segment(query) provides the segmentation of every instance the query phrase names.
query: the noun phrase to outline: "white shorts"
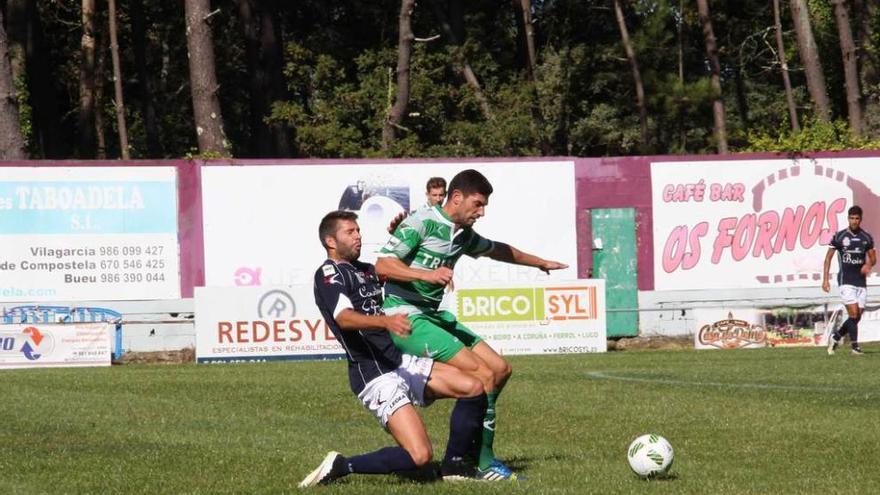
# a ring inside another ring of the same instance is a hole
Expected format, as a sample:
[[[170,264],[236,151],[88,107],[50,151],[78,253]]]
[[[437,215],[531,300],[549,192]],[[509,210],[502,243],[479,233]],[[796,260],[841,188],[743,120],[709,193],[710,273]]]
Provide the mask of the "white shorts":
[[[839,292],[843,302],[846,305],[857,304],[861,309],[866,307],[867,291],[865,287],[859,287],[851,285],[841,285],[839,288]]]
[[[432,401],[425,398],[425,388],[433,367],[433,360],[428,358],[414,356],[404,354],[401,364],[395,371],[383,374],[369,382],[357,397],[363,405],[374,415],[383,427],[387,428],[388,421],[395,412],[406,404],[411,404],[424,407],[428,406]]]

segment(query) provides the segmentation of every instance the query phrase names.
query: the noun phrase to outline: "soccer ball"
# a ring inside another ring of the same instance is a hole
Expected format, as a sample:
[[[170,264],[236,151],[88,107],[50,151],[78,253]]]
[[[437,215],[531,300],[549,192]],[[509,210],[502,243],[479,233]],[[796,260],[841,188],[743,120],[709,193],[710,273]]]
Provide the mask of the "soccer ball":
[[[654,434],[645,434],[635,439],[630,445],[627,451],[627,459],[632,470],[638,475],[645,478],[654,476],[664,474],[669,470],[673,462],[674,454],[672,446],[664,437]]]

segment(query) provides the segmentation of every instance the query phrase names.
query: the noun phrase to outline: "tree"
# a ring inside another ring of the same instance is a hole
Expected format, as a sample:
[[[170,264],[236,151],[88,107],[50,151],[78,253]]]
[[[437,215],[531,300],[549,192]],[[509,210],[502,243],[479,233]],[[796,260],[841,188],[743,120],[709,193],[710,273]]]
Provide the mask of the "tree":
[[[114,104],[116,113],[121,156],[124,161],[130,158],[129,153],[128,136],[125,115],[125,109],[122,85],[121,64],[119,56],[118,33],[116,21],[116,8],[115,4],[116,0],[108,0],[108,11],[111,59],[113,67],[113,75],[115,94]]]
[[[613,0],[613,7],[616,19],[621,35],[621,39],[628,59],[630,64],[636,93],[636,102],[639,113],[641,136],[643,152],[646,152],[649,144],[647,114],[647,110],[645,99],[644,88],[636,54],[632,46],[623,13],[620,0]]]
[[[82,25],[79,94],[79,107],[78,126],[80,138],[79,153],[82,158],[94,158],[96,145],[95,140],[95,68],[96,44],[95,31],[96,27],[95,20],[95,0],[82,0]]]
[[[203,154],[222,156],[228,155],[229,144],[226,140],[218,95],[219,85],[216,75],[214,49],[208,20],[213,14],[209,12],[210,0],[185,0],[186,29],[190,80],[193,109],[199,152]]]
[[[443,12],[437,4],[437,0],[429,0],[438,19],[443,30],[455,48],[455,53],[456,63],[459,67],[459,71],[461,75],[474,92],[474,97],[478,102],[482,111],[484,118],[488,120],[492,120],[492,111],[488,99],[484,94],[482,87],[472,67],[465,57],[463,51],[463,47],[464,39],[459,37],[446,17]],[[452,23],[458,25],[463,24],[463,21],[456,21]]]
[[[711,83],[715,96],[713,103],[714,131],[718,152],[725,155],[728,151],[724,104],[720,81],[720,76],[721,72],[716,39],[713,30],[708,4],[708,0],[697,0],[699,14],[703,30],[705,41],[706,53],[709,60],[711,71]]]
[[[3,27],[3,20],[2,13],[0,13],[0,97],[0,146],[0,159],[4,160],[25,159],[26,155],[20,127],[19,116],[16,93],[12,77],[12,73],[8,53],[8,42],[5,29]]]
[[[806,76],[807,87],[814,105],[816,115],[820,120],[830,121],[831,113],[822,66],[812,28],[808,6],[806,0],[790,0],[792,19],[796,32],[798,49]]]
[[[847,6],[844,0],[831,0],[833,7],[838,30],[839,42],[843,60],[849,125],[852,132],[857,136],[861,135],[862,120],[861,113],[861,94],[859,86],[859,80],[856,53],[856,48],[852,33]]]
[[[270,113],[273,102],[281,100],[285,97],[283,81],[279,23],[276,17],[280,5],[274,0],[235,0],[244,34],[248,72],[249,100],[250,154],[257,157],[290,156],[292,138],[290,128],[281,123],[266,124],[265,119]]]
[[[152,158],[161,157],[163,148],[160,137],[161,133],[154,101],[154,77],[148,66],[147,48],[148,44],[147,35],[147,23],[143,0],[130,0],[130,11],[134,60],[137,73],[141,118],[143,123],[146,140],[146,148],[147,156]]]
[[[382,141],[382,150],[387,153],[392,142],[395,138],[397,130],[404,129],[401,125],[409,102],[410,88],[410,60],[412,52],[412,45],[414,37],[411,25],[411,18],[414,6],[416,0],[401,0],[399,19],[398,50],[398,56],[396,74],[396,97],[383,126]]]
[[[773,0],[774,20],[774,28],[776,41],[777,57],[780,65],[780,69],[784,84],[787,105],[789,112],[789,118],[792,129],[796,132],[800,130],[797,111],[789,75],[789,71],[787,63],[780,16],[780,0]]]

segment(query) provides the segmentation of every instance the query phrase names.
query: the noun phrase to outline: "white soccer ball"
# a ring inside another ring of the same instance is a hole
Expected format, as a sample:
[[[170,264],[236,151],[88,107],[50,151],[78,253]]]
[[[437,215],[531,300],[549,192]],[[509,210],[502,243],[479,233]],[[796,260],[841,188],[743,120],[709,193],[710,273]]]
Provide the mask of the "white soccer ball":
[[[650,477],[667,473],[671,466],[674,458],[674,452],[672,446],[664,437],[654,434],[645,434],[635,439],[630,445],[627,451],[627,459],[632,470],[641,477]]]

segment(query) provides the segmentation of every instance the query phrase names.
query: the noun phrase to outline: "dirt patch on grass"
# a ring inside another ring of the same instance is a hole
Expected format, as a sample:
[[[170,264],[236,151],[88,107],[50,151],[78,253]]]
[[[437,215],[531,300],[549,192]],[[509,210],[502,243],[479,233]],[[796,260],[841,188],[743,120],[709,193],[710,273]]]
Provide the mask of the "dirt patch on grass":
[[[674,337],[662,336],[653,336],[651,337],[645,337],[623,338],[616,340],[608,340],[608,351],[642,350],[649,349],[666,350],[672,350],[693,349],[693,336],[678,336]]]
[[[649,337],[621,338],[616,340],[608,339],[608,351],[647,350],[677,350],[693,348],[693,337],[689,336],[675,337],[653,336]],[[187,348],[182,350],[147,352],[127,352],[113,364],[175,364],[195,362],[195,348]]]
[[[178,364],[182,363],[195,362],[195,349],[191,347],[182,350],[168,351],[144,352],[127,352],[117,361],[114,362],[117,364]]]

